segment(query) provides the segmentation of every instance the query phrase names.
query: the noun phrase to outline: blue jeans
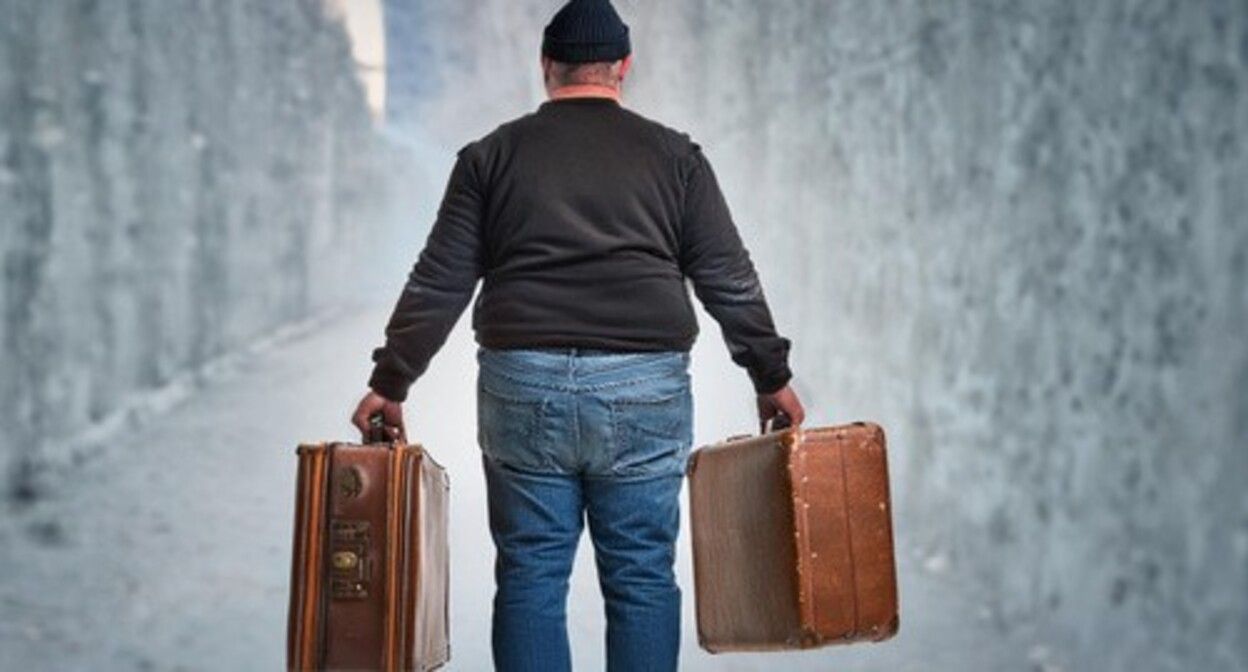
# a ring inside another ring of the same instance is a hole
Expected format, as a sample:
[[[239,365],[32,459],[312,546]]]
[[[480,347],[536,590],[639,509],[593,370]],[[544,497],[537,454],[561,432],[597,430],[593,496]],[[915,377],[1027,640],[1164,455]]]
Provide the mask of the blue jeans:
[[[680,631],[680,593],[673,571],[683,473],[692,440],[692,406],[687,353],[614,353],[570,350],[479,351],[478,426],[487,483],[490,527],[497,553],[492,645],[496,670],[555,672],[571,669],[566,623],[568,581],[583,524],[588,521],[607,618],[607,669],[613,672],[676,670]]]

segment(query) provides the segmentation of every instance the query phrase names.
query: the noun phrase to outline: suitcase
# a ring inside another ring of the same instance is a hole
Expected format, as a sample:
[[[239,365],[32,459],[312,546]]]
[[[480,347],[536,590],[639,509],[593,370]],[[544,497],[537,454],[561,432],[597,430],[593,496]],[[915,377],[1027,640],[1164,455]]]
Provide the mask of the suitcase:
[[[858,423],[839,427],[783,430],[700,448],[691,455],[688,471],[698,637],[700,645],[709,652],[800,649],[865,640],[878,641],[892,637],[900,627],[884,434],[876,424]]]
[[[341,443],[300,445],[299,450],[287,646],[288,670],[378,670],[386,672],[435,669],[449,660],[448,579],[448,481],[445,471],[419,446],[398,441],[356,445]]]

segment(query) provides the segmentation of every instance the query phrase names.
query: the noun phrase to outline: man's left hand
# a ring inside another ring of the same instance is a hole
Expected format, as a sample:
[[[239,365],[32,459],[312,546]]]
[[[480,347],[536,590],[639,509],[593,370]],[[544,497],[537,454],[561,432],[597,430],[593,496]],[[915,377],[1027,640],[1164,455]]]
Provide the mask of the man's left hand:
[[[402,404],[388,399],[374,391],[370,390],[359,403],[352,417],[352,424],[360,430],[364,443],[370,440],[370,418],[377,413],[381,413],[383,425],[390,440],[405,440],[405,433]]]
[[[805,411],[796,393],[791,386],[787,385],[772,394],[758,395],[757,404],[760,426],[760,433],[767,431],[768,422],[776,419],[780,416],[784,416],[789,426],[800,426],[805,418]]]

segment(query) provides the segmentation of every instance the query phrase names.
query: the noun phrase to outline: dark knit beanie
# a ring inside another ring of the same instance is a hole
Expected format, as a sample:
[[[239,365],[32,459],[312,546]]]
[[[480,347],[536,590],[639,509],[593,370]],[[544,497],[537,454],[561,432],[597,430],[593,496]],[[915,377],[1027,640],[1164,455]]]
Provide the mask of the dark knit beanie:
[[[542,54],[554,60],[566,63],[582,63],[620,60],[631,53],[628,25],[624,24],[609,0],[571,0],[558,11],[544,31]]]

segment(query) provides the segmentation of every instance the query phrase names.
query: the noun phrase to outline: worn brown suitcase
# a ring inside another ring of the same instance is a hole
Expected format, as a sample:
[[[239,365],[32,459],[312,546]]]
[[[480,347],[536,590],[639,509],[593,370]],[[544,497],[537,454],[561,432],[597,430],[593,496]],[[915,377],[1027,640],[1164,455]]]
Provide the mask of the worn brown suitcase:
[[[419,446],[398,442],[361,445],[338,443],[302,445],[298,448],[298,469],[291,587],[288,617],[287,664],[288,670],[378,670],[386,672],[435,669],[449,660],[448,603],[448,481],[445,471]]]
[[[888,639],[898,631],[899,617],[884,433],[876,424],[859,423],[837,427],[783,430],[754,437],[733,439],[694,451],[688,467],[697,623],[700,646],[711,652],[810,648],[829,644]]]

